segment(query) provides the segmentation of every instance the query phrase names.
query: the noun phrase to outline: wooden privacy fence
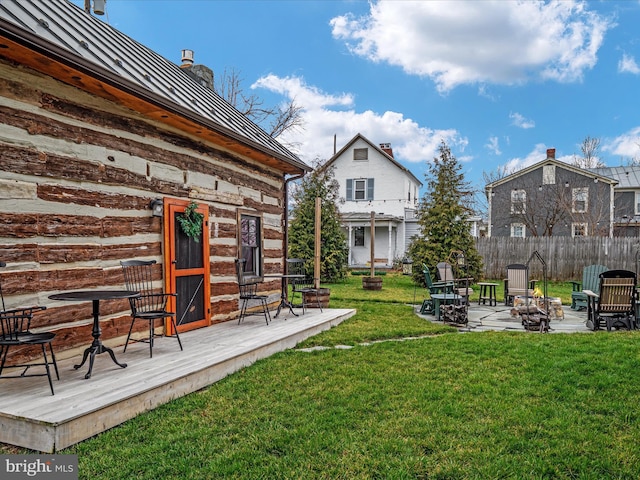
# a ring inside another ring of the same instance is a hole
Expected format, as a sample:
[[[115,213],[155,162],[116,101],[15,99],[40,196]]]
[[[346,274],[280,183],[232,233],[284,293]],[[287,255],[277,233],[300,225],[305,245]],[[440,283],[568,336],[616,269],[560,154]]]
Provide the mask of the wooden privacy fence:
[[[540,237],[520,238],[500,237],[476,238],[476,247],[484,262],[484,278],[503,279],[506,266],[513,263],[526,263],[534,251],[538,251],[546,263],[548,280],[558,281],[581,280],[583,267],[593,264],[602,264],[611,269],[623,269],[638,272],[640,265],[640,237],[618,237],[614,238],[598,237]],[[531,260],[531,275],[541,279],[542,269],[539,261]]]

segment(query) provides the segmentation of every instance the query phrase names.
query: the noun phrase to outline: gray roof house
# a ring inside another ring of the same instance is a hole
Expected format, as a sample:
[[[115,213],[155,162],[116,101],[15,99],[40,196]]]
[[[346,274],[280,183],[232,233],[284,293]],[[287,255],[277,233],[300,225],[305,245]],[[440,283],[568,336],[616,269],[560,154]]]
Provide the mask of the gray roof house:
[[[640,235],[640,166],[635,165],[631,166],[626,166],[606,167],[590,169],[593,173],[616,180],[614,204],[614,212],[613,219],[614,227],[613,236],[636,236]]]
[[[488,201],[488,236],[526,237],[531,236],[613,236],[617,224],[615,214],[618,197],[616,193],[619,181],[611,176],[612,171],[585,170],[557,160],[555,156],[555,149],[548,149],[546,159],[485,186],[485,191]]]

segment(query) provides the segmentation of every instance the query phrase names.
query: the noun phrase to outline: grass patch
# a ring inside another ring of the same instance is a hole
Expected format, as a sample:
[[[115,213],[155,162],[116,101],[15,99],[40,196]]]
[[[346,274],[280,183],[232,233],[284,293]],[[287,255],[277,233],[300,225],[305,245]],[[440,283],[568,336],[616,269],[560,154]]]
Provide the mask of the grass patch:
[[[79,454],[82,478],[112,479],[117,478],[209,479],[214,478],[424,479],[549,478],[635,478],[640,470],[640,453],[635,439],[640,435],[640,424],[633,408],[640,400],[635,371],[638,359],[636,334],[546,335],[492,333],[446,335],[407,342],[389,342],[345,350],[334,349],[311,353],[288,351],[259,362],[209,388],[162,407],[66,451]]]
[[[359,313],[335,328],[305,342],[309,345],[356,345],[350,349],[332,349],[309,352],[292,349],[260,361],[203,390],[174,401],[62,452],[79,454],[80,478],[105,479],[407,479],[635,479],[640,471],[640,420],[636,407],[640,402],[640,386],[635,375],[640,357],[637,332],[544,335],[524,332],[445,333],[454,329],[419,319],[410,310],[415,293],[420,303],[424,294],[415,291],[409,277],[387,274],[382,291],[363,291],[358,278],[331,285],[331,307],[355,307]],[[424,339],[357,345],[361,342],[425,334]]]

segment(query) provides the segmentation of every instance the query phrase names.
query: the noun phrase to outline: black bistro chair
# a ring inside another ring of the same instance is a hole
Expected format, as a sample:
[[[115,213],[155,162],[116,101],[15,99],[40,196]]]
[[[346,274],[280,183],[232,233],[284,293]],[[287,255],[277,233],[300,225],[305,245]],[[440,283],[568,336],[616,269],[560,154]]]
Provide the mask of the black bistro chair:
[[[270,314],[267,303],[268,299],[267,295],[258,294],[257,290],[259,283],[258,279],[253,279],[245,277],[245,270],[244,266],[246,261],[245,259],[235,259],[237,279],[239,290],[239,296],[241,303],[240,314],[238,322],[239,324],[248,314],[248,305],[250,301],[254,300],[258,301],[262,311],[256,312],[256,314],[263,314],[268,325],[271,320]]]
[[[126,288],[128,290],[139,292],[141,296],[129,298],[132,319],[123,352],[126,352],[129,341],[149,343],[150,355],[152,358],[154,338],[161,336],[155,333],[155,324],[158,319],[170,319],[181,351],[183,347],[178,332],[175,320],[175,313],[168,311],[167,306],[169,298],[177,295],[158,292],[153,288],[153,267],[157,261],[128,260],[121,262]],[[131,339],[133,327],[137,319],[148,323],[149,333],[148,338]]]
[[[293,305],[296,293],[300,293],[302,298],[301,303],[304,315],[307,306],[316,306],[322,313],[322,307],[319,295],[319,289],[314,288],[314,279],[306,272],[306,261],[303,259],[287,259],[287,273],[290,275],[295,275],[299,277],[290,278],[290,284],[292,287],[292,303]],[[314,298],[315,296],[315,300],[310,300]]]
[[[2,309],[0,313],[0,378],[19,378],[43,376],[47,376],[52,394],[55,395],[51,374],[50,366],[53,365],[58,381],[59,374],[54,352],[52,346],[52,342],[55,337],[54,333],[48,332],[34,333],[30,331],[31,321],[35,312],[45,310],[44,306],[38,306],[22,308],[6,309],[0,281],[0,296],[2,303]],[[42,353],[43,361],[39,362],[30,360],[24,362],[6,363],[10,348],[26,347],[40,345]],[[45,371],[41,373],[28,373],[30,367],[43,366]],[[23,369],[20,374],[2,374],[8,369]],[[51,355],[51,363],[48,358],[46,348],[48,344]],[[6,267],[5,262],[0,262],[0,267]]]

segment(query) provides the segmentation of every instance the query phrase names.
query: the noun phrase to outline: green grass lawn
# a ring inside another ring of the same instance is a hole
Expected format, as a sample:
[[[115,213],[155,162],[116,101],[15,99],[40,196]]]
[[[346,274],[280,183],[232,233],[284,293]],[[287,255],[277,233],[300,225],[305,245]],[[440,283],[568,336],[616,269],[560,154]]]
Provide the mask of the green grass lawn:
[[[331,307],[357,307],[358,313],[346,322],[304,343],[310,345],[351,345],[355,347],[307,351],[292,349],[260,361],[203,390],[177,400],[64,451],[79,455],[80,478],[105,479],[516,479],[638,479],[640,470],[639,422],[640,383],[636,377],[640,356],[637,332],[554,334],[515,332],[456,333],[450,328],[422,320],[412,314],[413,286],[407,277],[386,275],[381,292],[363,291],[358,277],[331,286]],[[406,341],[364,342],[412,336]],[[421,303],[423,291],[415,292]]]

